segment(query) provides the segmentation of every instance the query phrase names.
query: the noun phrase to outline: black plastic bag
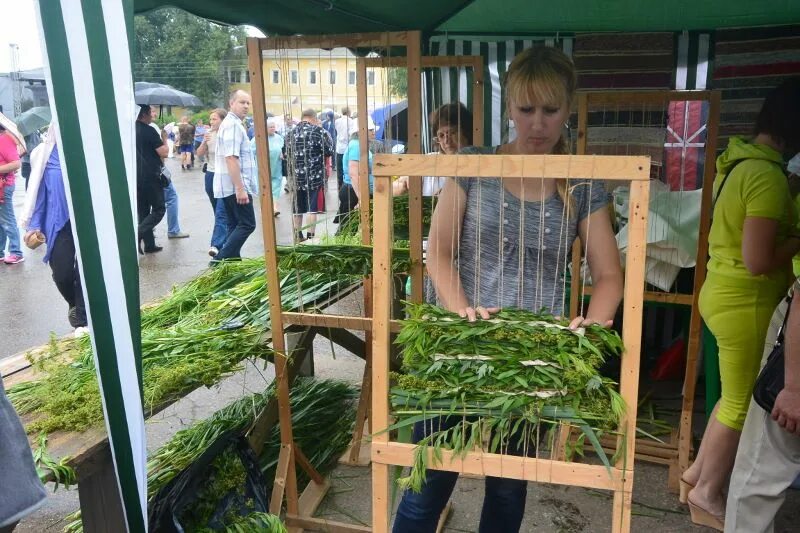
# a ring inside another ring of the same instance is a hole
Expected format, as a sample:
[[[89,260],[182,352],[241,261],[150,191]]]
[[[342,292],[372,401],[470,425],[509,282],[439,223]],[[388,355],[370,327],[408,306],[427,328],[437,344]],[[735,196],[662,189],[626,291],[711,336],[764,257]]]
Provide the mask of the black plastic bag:
[[[268,512],[267,485],[255,454],[244,437],[237,431],[232,431],[221,436],[191,465],[179,474],[156,494],[148,506],[149,522],[149,531],[156,533],[183,533],[187,530],[181,522],[182,515],[198,498],[199,492],[206,487],[214,461],[229,449],[234,449],[243,466],[246,476],[243,495],[232,492],[220,498],[212,518],[206,527],[213,529],[224,530],[223,517],[233,512],[240,515],[246,515],[253,512]]]

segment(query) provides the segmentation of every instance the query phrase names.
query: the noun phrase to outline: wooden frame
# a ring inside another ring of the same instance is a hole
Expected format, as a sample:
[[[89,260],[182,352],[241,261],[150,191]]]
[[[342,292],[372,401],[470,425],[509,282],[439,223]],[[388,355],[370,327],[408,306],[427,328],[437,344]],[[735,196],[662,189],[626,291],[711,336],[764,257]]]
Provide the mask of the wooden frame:
[[[578,130],[577,151],[579,155],[586,154],[588,141],[588,116],[590,105],[622,104],[631,108],[639,104],[667,104],[674,102],[704,101],[709,103],[706,138],[702,196],[694,279],[692,293],[674,293],[647,291],[643,293],[644,301],[691,306],[691,312],[687,344],[687,352],[680,425],[677,439],[673,439],[667,447],[670,452],[668,459],[659,453],[648,454],[643,452],[640,457],[644,460],[669,466],[668,484],[671,490],[677,491],[679,476],[689,467],[692,444],[692,420],[697,377],[697,364],[701,343],[702,320],[699,313],[698,304],[699,293],[706,276],[708,252],[708,235],[710,228],[713,183],[716,172],[717,139],[721,93],[717,91],[619,91],[583,92],[578,94]],[[581,294],[578,277],[573,276],[571,288],[570,316],[576,317]],[[581,245],[576,241],[573,251],[572,272],[579,272],[581,257]],[[591,287],[587,287],[583,295],[591,294]],[[643,441],[645,449],[653,441]]]
[[[649,191],[649,158],[614,156],[511,156],[487,155],[393,156],[379,154],[374,158],[375,245],[373,249],[374,306],[373,311],[373,385],[372,404],[374,427],[372,451],[373,469],[373,530],[377,533],[388,532],[390,512],[389,465],[412,465],[414,446],[389,441],[389,364],[392,302],[391,298],[392,206],[391,175],[431,175],[457,177],[541,177],[545,166],[549,177],[631,180],[629,221],[630,246],[626,262],[623,335],[625,353],[622,359],[620,391],[628,409],[619,429],[624,437],[624,452],[610,472],[602,466],[474,452],[467,453],[457,459],[445,451],[443,463],[428,468],[605,489],[614,491],[612,531],[618,532],[630,531],[638,385],[644,279],[644,267]]]
[[[476,145],[481,145],[483,141],[483,65],[481,56],[422,56],[418,57],[419,69],[411,70],[410,63],[418,61],[410,52],[408,57],[401,56],[362,58],[357,58],[357,99],[359,116],[367,115],[367,99],[366,68],[408,67],[409,85],[408,94],[421,94],[421,84],[419,78],[422,68],[443,67],[472,67],[475,73],[475,89],[473,93],[473,133]],[[419,302],[423,301],[423,274],[424,270],[422,246],[423,236],[422,213],[422,176],[409,176],[409,226],[412,291],[410,301]],[[361,325],[355,329],[364,329],[368,355],[363,378],[356,423],[350,449],[343,459],[346,464],[365,464],[369,459],[368,444],[362,444],[366,421],[372,416],[370,407],[372,350],[371,325]],[[421,142],[419,135],[421,124],[411,118],[422,115],[409,113],[409,153],[421,153]],[[360,160],[368,160],[367,125],[359,121]],[[368,210],[361,209],[362,244],[369,244],[371,231]],[[360,197],[369,197],[368,170],[366,164],[359,167]],[[371,282],[368,278],[365,282],[365,309],[367,313],[371,312]],[[413,137],[415,146],[411,146],[412,132],[417,132]],[[409,99],[409,111],[414,99]],[[415,81],[415,89],[411,84],[412,77]],[[414,106],[421,105],[419,99]],[[368,324],[370,319],[364,319]]]
[[[420,89],[421,32],[416,31],[403,32],[257,38],[247,38],[247,45],[256,138],[260,189],[261,223],[265,252],[265,261],[268,291],[272,295],[279,295],[277,244],[270,183],[269,149],[266,122],[262,51],[266,49],[332,48],[339,46],[355,48],[364,47],[389,48],[393,46],[403,46],[407,48],[408,88],[410,94],[418,94]],[[337,523],[311,517],[327,491],[327,484],[304,458],[302,452],[295,444],[292,432],[286,355],[277,355],[275,360],[281,439],[282,444],[270,508],[271,513],[279,514],[284,496],[286,503],[286,522],[292,532],[304,527],[340,531],[365,531],[364,527]],[[273,348],[276,354],[285,354],[284,319],[279,297],[270,299],[270,316],[273,333]],[[421,108],[421,101],[413,98],[409,103],[409,152],[418,153],[420,149],[419,135]],[[295,464],[304,468],[312,479],[307,490],[316,493],[303,500],[298,496]],[[364,243],[369,243],[369,224],[362,224]],[[359,114],[366,117],[366,101],[359,101]],[[366,360],[369,368],[371,343],[368,334]],[[371,371],[365,373],[364,384],[370,390]],[[362,121],[360,131],[362,139],[366,140],[366,122]],[[256,438],[251,438],[251,444],[257,451],[260,445]],[[368,210],[362,208],[362,222],[369,215]],[[256,426],[253,430],[253,436],[264,430]],[[366,75],[358,82],[366,88]],[[365,300],[369,302],[370,294],[365,289]],[[315,320],[311,314],[306,320]]]

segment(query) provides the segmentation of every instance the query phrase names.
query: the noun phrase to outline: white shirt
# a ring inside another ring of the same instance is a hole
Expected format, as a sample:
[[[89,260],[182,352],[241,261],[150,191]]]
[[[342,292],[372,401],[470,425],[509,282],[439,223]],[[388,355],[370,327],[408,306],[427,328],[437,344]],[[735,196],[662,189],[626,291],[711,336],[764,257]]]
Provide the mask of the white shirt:
[[[215,159],[215,170],[213,182],[214,198],[224,198],[235,194],[236,192],[226,164],[226,156],[237,156],[240,169],[240,174],[243,185],[249,195],[257,194],[256,169],[250,141],[240,119],[230,111],[217,129],[217,141]]]
[[[335,120],[335,129],[337,134],[336,151],[337,154],[344,154],[347,150],[347,149],[351,135],[358,131],[358,125],[356,120],[344,115]]]

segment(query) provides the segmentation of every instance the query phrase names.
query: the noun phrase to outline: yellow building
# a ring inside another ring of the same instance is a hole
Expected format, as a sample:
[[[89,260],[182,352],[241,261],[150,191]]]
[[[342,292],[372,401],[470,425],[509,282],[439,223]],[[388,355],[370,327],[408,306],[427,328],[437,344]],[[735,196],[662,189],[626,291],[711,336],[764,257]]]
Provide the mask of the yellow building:
[[[319,112],[325,109],[332,109],[338,114],[343,106],[349,106],[353,114],[357,113],[356,56],[345,48],[335,48],[331,50],[313,49],[289,50],[264,50],[263,55],[265,105],[267,112],[280,116],[284,115],[298,121],[303,110],[312,108]],[[402,99],[389,94],[386,69],[367,69],[368,110],[375,110]],[[246,67],[229,68],[227,72],[231,90],[242,89],[250,92],[249,74]]]

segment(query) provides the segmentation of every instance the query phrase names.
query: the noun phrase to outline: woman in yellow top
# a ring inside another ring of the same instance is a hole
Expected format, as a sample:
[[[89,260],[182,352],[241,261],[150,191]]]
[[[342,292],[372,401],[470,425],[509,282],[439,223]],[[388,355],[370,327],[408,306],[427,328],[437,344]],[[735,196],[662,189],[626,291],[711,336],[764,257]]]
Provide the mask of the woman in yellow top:
[[[723,489],[732,470],[740,435],[759,368],[767,329],[773,311],[790,284],[792,277],[791,259],[800,249],[800,232],[797,228],[797,214],[783,169],[783,154],[794,155],[800,148],[800,77],[785,82],[768,95],[758,116],[753,141],[733,137],[726,150],[717,160],[717,173],[714,183],[715,204],[709,242],[708,274],[699,297],[700,312],[718,342],[722,395],[709,421],[695,461],[681,479],[681,499],[689,503],[693,522],[724,530],[725,503]]]

